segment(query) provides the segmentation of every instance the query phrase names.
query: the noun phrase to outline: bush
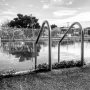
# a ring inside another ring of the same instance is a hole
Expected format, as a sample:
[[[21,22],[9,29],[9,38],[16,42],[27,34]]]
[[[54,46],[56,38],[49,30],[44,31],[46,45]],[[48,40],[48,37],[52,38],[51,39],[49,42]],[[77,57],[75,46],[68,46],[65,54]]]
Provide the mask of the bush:
[[[66,68],[75,67],[75,62],[73,61],[67,61]]]
[[[59,63],[55,63],[52,65],[52,69],[57,69],[66,68],[77,67],[81,67],[82,66],[81,61],[63,61]],[[38,70],[43,70],[41,71],[45,70],[48,70],[49,69],[49,65],[45,63],[43,64],[39,64],[38,66]],[[84,64],[85,66],[85,61]]]
[[[48,64],[44,63],[43,64],[39,64],[37,68],[40,69],[48,69],[49,68]]]
[[[81,67],[82,66],[81,61],[76,61],[75,63],[76,67]],[[85,63],[84,61],[84,65],[87,65]]]

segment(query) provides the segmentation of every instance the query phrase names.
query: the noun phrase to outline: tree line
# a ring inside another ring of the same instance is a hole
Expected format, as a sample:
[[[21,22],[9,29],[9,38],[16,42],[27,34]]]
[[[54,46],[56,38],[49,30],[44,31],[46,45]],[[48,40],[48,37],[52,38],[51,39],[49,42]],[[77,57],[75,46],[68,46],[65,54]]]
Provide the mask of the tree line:
[[[17,17],[16,17],[12,20],[6,23],[5,24],[5,25],[9,27],[13,27],[14,29],[14,27],[19,28],[30,28],[39,29],[40,27],[40,25],[38,21],[40,19],[38,19],[34,16],[31,15],[33,14],[29,15],[17,14]],[[52,24],[51,27],[52,29],[58,26],[54,24]],[[2,25],[4,26],[4,24]]]
[[[38,21],[40,19],[38,19],[34,16],[32,14],[30,15],[24,15],[19,13],[19,14],[16,15],[18,16],[9,21],[2,24],[2,35],[7,36],[12,36],[13,34],[12,35],[13,31],[17,30],[13,28],[17,28],[19,30],[19,28],[23,28],[26,30],[24,33],[24,34],[28,35],[25,37],[29,37],[27,36],[32,37],[32,28],[37,30],[35,30],[36,32],[35,33],[37,37],[39,31],[41,27]],[[51,27],[52,30],[54,28],[58,26],[54,24],[52,24]],[[9,27],[6,29],[4,28]],[[20,32],[17,33],[20,33],[21,31],[22,29],[20,31]],[[30,33],[29,31],[30,29]],[[11,30],[11,28],[12,28],[12,29]],[[27,30],[27,29],[28,29],[29,30]],[[6,36],[6,38],[7,38],[7,37]]]

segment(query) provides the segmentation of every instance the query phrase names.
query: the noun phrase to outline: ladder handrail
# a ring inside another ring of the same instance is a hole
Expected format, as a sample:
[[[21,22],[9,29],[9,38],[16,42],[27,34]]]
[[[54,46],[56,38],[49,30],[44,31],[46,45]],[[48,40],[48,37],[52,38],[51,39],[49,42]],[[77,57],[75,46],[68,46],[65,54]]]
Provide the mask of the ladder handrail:
[[[51,61],[51,31],[50,33],[51,29],[51,28],[48,21],[46,19],[42,24],[42,26],[38,36],[35,43],[35,69],[37,69],[37,44],[41,35],[42,32],[45,24],[47,24],[48,32],[48,42],[49,44],[48,49],[49,49],[48,53],[49,65],[49,70],[53,69],[52,68]]]
[[[80,27],[81,33],[81,62],[83,67],[84,57],[84,30],[83,32],[82,27],[80,23],[78,22],[74,22],[65,33],[61,39],[60,40],[58,44],[58,64],[60,61],[60,44],[65,37],[67,33],[71,30],[72,27],[76,24]]]

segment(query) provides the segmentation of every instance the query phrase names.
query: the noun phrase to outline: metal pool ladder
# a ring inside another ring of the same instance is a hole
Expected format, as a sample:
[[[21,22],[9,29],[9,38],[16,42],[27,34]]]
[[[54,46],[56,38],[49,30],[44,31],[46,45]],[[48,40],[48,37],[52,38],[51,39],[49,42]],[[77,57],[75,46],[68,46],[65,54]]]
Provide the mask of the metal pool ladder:
[[[42,32],[45,24],[47,24],[48,32],[48,44],[49,42],[48,50],[49,48],[48,54],[49,68],[50,72],[52,70],[52,66],[51,57],[51,28],[47,20],[43,22],[41,29],[37,38],[35,42],[35,69],[37,69],[37,44],[41,35]],[[62,41],[65,37],[66,35],[71,29],[74,25],[78,25],[80,27],[81,33],[81,63],[83,67],[84,63],[84,30],[82,28],[81,24],[78,22],[74,22],[65,33],[61,39],[60,40],[58,44],[58,64],[60,61],[60,45]]]
[[[49,45],[48,48],[49,52],[48,50],[48,55],[49,67],[50,72],[52,70],[51,57],[51,28],[47,20],[43,22],[42,25],[41,29],[37,38],[35,42],[35,69],[37,69],[37,44],[41,35],[42,32],[45,24],[47,24],[48,34],[48,41]]]
[[[81,24],[78,22],[74,22],[65,33],[61,39],[60,40],[58,44],[58,64],[60,61],[60,45],[62,41],[65,37],[68,32],[70,31],[73,26],[77,24],[79,27],[81,31],[81,63],[83,67],[84,63],[84,30],[82,28]]]

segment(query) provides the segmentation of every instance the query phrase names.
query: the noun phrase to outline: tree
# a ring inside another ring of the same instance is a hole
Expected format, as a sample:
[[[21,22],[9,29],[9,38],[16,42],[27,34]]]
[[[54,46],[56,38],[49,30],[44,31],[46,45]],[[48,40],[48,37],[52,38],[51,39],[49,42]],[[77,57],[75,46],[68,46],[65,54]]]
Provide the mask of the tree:
[[[58,26],[54,24],[52,24],[51,27],[52,30],[54,28]]]
[[[6,24],[10,27],[14,27],[21,28],[32,28],[32,27],[36,29],[39,28],[40,28],[40,26],[38,22],[38,19],[34,16],[29,15],[28,17],[28,15],[18,14],[17,13],[17,17],[12,20],[8,23]]]

